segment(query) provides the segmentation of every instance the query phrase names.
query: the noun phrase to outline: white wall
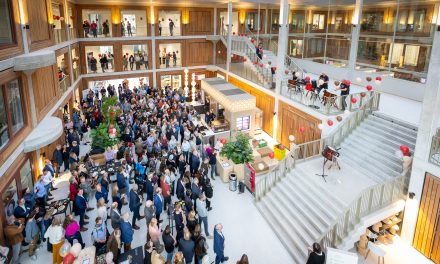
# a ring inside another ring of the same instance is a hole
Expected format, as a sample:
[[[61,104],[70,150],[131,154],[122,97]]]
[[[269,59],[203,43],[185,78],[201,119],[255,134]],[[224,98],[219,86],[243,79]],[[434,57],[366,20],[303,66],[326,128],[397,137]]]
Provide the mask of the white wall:
[[[147,36],[147,20],[146,11],[144,10],[125,10],[121,11],[121,19],[124,20],[124,15],[134,15],[135,17],[136,36]],[[133,24],[133,21],[130,21],[131,24]]]

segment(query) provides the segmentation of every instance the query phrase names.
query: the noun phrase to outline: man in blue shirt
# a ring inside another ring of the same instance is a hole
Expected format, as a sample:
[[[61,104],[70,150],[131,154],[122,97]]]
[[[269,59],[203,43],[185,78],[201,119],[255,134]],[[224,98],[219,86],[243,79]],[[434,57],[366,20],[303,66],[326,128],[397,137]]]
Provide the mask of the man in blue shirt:
[[[101,217],[97,217],[95,221],[95,226],[92,232],[93,242],[94,240],[94,246],[96,247],[96,251],[99,252],[106,244],[106,234],[107,234],[105,222],[104,224]]]
[[[35,197],[36,199],[40,199],[43,203],[42,204],[46,205],[47,199],[47,193],[43,180],[43,175],[39,175],[38,180],[35,185],[34,188]]]
[[[161,224],[162,220],[160,220],[160,216],[163,210],[163,202],[162,191],[160,187],[159,186],[156,190],[156,194],[154,196],[154,205],[156,209],[156,218],[159,224],[160,222]]]

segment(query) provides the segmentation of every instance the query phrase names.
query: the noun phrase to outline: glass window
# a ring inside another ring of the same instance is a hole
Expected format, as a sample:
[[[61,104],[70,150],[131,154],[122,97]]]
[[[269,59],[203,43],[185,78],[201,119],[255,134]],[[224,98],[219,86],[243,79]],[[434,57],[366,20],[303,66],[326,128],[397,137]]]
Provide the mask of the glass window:
[[[179,11],[163,11],[163,10],[158,12],[159,19],[158,23],[159,31],[159,36],[180,36],[181,34],[181,12]]]
[[[385,33],[392,34],[394,30],[394,21],[396,17],[397,5],[397,1],[392,1],[385,6],[377,6],[377,2],[372,0],[368,0],[364,2],[364,9],[362,13],[361,22],[361,33],[367,34],[372,33]]]
[[[82,14],[83,20],[87,21],[86,27],[83,26],[84,33],[85,37],[107,37],[112,36],[111,15],[111,10],[93,10],[83,9]]]
[[[324,29],[325,19],[325,15],[323,14],[314,14],[312,20],[312,30],[322,30]]]
[[[243,130],[247,130],[250,129],[250,116],[245,116],[243,117],[237,118],[236,130],[237,129],[239,131]]]
[[[171,43],[169,44],[159,44],[159,53],[158,55],[160,68],[179,67],[181,67],[181,44],[179,43]]]
[[[10,12],[11,9],[9,0],[0,0],[0,45],[5,44],[10,44],[14,42],[12,28]]]
[[[3,94],[1,93],[1,89],[0,91],[0,147],[3,147],[9,140],[8,124],[7,115],[5,107]]]
[[[17,187],[15,179],[13,179],[6,191],[2,193],[2,199],[4,207],[6,217],[10,217],[13,213],[14,209],[17,204],[18,199],[17,192]]]
[[[24,125],[24,120],[22,107],[20,91],[19,83],[18,79],[8,83],[7,89],[9,104],[9,110],[11,117],[11,121],[12,131],[14,134],[20,130]]]
[[[302,58],[303,50],[303,39],[292,39],[290,40],[289,51],[289,55],[294,57],[301,58]]]
[[[25,189],[29,187],[31,190],[33,187],[33,181],[31,165],[29,160],[27,160],[23,165],[20,171],[21,186],[22,190],[27,190]]]
[[[88,64],[87,71],[88,73],[107,72],[114,72],[114,59],[113,46],[85,46],[85,50],[87,61],[87,66]]]
[[[124,36],[146,36],[147,34],[147,23],[146,12],[143,10],[125,10],[121,12],[121,28],[124,27],[124,31],[123,29],[122,34]],[[127,30],[130,29],[130,32]]]
[[[258,30],[258,13],[256,12],[247,12],[246,15],[245,24],[249,30],[253,31]]]
[[[305,24],[305,10],[294,10],[291,16],[290,31],[294,33],[302,33],[304,32]]]
[[[370,68],[385,70],[389,65],[389,58],[391,51],[391,38],[378,38],[360,37],[359,40],[357,61],[358,69],[363,68],[372,69]]]
[[[122,46],[123,56],[123,71],[144,70],[148,70],[149,68],[147,45],[124,45]]]

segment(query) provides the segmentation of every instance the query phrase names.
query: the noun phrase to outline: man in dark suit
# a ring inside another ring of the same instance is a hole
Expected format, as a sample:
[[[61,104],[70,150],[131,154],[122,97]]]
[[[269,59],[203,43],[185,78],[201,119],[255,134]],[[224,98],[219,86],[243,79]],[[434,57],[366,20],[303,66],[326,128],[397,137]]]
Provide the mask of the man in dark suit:
[[[18,203],[17,208],[16,206],[13,213],[16,219],[22,219],[27,220],[28,217],[30,213],[30,208],[26,208],[25,203],[25,199],[23,198],[21,198]]]
[[[156,218],[159,224],[161,222],[160,217],[161,214],[163,210],[163,202],[162,191],[160,187],[159,186],[156,190],[156,193],[154,197],[154,201],[153,202],[156,210],[155,215],[156,213]]]
[[[147,200],[153,201],[154,192],[154,188],[152,183],[151,181],[153,174],[149,174],[148,173],[147,178],[144,183],[144,192],[146,192],[147,196]]]
[[[220,223],[216,225],[214,231],[214,251],[216,255],[215,262],[215,264],[224,263],[222,262],[228,261],[229,258],[224,256],[224,243],[225,239],[222,233],[222,228],[224,227]]]
[[[176,191],[176,195],[179,200],[183,200],[185,197],[185,189],[184,185],[185,187],[184,177],[180,177],[179,181],[177,183]]]
[[[124,252],[126,252],[131,249],[131,244],[133,240],[133,235],[134,233],[131,225],[129,222],[129,216],[128,212],[123,215],[121,225],[121,242],[124,243]]]
[[[133,229],[138,230],[141,228],[136,225],[136,220],[139,220],[145,218],[140,216],[139,211],[141,204],[140,194],[139,196],[137,192],[138,190],[138,186],[136,183],[130,191],[129,198],[129,205],[130,211],[134,212],[133,213],[132,224]]]
[[[113,202],[112,205],[112,209],[110,213],[111,225],[113,229],[120,229],[121,221],[122,221],[120,212],[118,210],[118,204],[117,202]]]
[[[75,213],[80,216],[80,220],[79,223],[81,228],[80,229],[81,232],[84,232],[88,230],[88,229],[83,226],[89,223],[87,222],[85,222],[84,219],[87,207],[87,203],[85,198],[83,196],[83,189],[79,189],[78,192],[78,193],[75,199],[76,212]]]

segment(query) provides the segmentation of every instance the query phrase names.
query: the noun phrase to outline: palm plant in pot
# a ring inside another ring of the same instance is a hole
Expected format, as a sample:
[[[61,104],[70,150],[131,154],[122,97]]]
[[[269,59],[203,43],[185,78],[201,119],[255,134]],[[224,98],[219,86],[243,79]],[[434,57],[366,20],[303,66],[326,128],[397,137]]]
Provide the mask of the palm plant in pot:
[[[252,148],[250,144],[250,137],[246,134],[239,132],[235,134],[235,141],[230,141],[224,144],[220,152],[220,155],[229,159],[234,163],[234,172],[236,173],[238,181],[244,179],[244,163],[248,163],[253,162],[254,158],[253,156],[253,152]]]

